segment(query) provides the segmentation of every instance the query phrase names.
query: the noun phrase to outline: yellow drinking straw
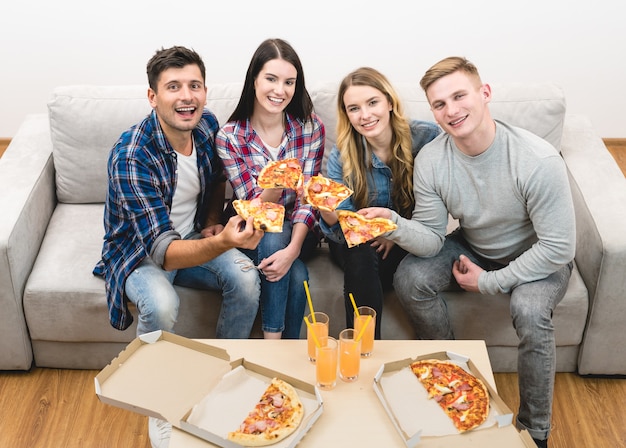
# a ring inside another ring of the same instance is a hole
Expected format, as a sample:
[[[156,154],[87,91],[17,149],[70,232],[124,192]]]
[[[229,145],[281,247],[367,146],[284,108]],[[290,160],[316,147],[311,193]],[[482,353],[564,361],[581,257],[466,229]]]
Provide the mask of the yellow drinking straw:
[[[307,281],[305,280],[303,281],[304,285],[311,314],[313,322],[314,323],[316,323],[316,319],[309,290]]]
[[[316,334],[315,333],[311,327],[311,325],[307,317],[305,315],[304,320],[307,326],[313,337],[313,339],[315,343],[318,348],[321,348],[321,345],[317,338]]]
[[[372,318],[372,315],[368,315],[368,317],[364,326],[363,326],[356,339],[355,342],[357,342],[362,338],[363,334],[369,323]]]
[[[355,302],[355,300],[352,294],[353,293],[349,293],[349,297],[352,303],[356,316],[359,317],[359,314],[357,306]]]

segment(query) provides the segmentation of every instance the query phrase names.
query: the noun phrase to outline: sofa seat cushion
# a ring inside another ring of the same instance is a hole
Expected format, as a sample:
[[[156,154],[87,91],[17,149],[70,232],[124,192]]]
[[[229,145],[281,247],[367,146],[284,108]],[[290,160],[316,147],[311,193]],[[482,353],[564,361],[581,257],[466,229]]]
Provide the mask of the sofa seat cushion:
[[[136,335],[136,321],[125,331],[116,330],[109,323],[104,280],[91,274],[100,257],[103,235],[103,204],[58,204],[51,219],[38,256],[26,286],[24,301],[25,316],[33,340],[77,342],[91,341],[100,342],[130,342]],[[216,323],[222,295],[216,291],[201,291],[188,288],[176,287],[181,299],[179,318],[174,331],[186,337],[201,338],[215,338]],[[131,306],[131,311],[136,317],[136,310]]]
[[[446,291],[443,295],[448,307],[452,327],[457,339],[484,340],[488,346],[498,346],[517,347],[519,341],[513,327],[509,309],[510,296],[506,294],[492,295],[484,295],[477,293]],[[316,311],[322,311],[331,316],[329,333],[336,338],[340,331],[345,328],[345,311],[343,299],[343,272],[331,262],[327,245],[323,244],[315,258],[308,263],[310,279],[309,283],[313,305]],[[554,312],[554,323],[557,346],[576,346],[581,343],[588,309],[587,290],[575,265],[566,293]],[[385,296],[381,334],[384,339],[414,339],[415,335],[407,315],[394,292],[390,291]]]
[[[454,333],[457,339],[472,339],[485,340],[487,346],[509,346],[516,347],[519,341],[513,327],[509,309],[510,301],[510,296],[506,294],[488,295],[477,293],[449,291],[444,293]],[[578,270],[574,268],[565,296],[555,309],[553,317],[553,321],[557,346],[578,346],[582,340],[588,308],[587,290]]]

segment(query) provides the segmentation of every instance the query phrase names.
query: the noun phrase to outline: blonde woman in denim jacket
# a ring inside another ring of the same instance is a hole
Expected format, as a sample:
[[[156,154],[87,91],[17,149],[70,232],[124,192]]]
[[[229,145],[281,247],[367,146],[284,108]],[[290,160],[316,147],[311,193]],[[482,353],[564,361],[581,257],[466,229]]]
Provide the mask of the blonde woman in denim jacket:
[[[436,123],[412,120],[405,117],[398,95],[385,76],[374,68],[362,67],[345,76],[338,90],[338,108],[337,141],[329,156],[327,170],[328,177],[351,188],[355,193],[337,208],[356,211],[366,207],[385,207],[393,210],[405,217],[410,217],[414,206],[413,187],[413,165],[415,156],[424,145],[432,140],[441,132]],[[384,291],[390,289],[396,268],[407,252],[382,236],[361,245],[348,248],[334,212],[321,212],[321,228],[329,242],[332,258],[344,270],[344,298],[346,310],[346,327],[353,327],[353,308],[348,294],[352,293],[358,306],[370,306],[377,311],[376,338],[381,339],[380,333]]]

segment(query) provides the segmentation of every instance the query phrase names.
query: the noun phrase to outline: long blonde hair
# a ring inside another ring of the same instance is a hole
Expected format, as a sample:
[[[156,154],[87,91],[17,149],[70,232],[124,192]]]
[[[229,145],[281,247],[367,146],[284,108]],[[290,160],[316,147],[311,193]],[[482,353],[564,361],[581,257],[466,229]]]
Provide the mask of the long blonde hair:
[[[413,169],[412,138],[408,119],[404,115],[403,108],[395,90],[383,74],[370,67],[361,67],[347,75],[342,81],[339,88],[337,100],[338,110],[337,135],[337,146],[342,156],[344,183],[354,191],[352,198],[357,209],[368,206],[369,192],[367,182],[367,171],[371,170],[371,158],[367,157],[362,137],[352,126],[348,117],[343,98],[346,91],[350,86],[370,86],[383,93],[393,107],[390,113],[390,123],[392,130],[391,152],[392,156],[388,165],[392,171],[393,184],[391,194],[394,207],[399,214],[405,217],[409,217],[414,205],[413,184]]]

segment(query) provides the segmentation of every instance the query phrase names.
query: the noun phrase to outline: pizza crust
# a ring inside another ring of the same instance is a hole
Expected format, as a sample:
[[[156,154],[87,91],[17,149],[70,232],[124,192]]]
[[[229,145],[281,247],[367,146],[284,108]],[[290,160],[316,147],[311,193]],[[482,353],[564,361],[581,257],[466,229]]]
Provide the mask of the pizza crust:
[[[254,410],[248,415],[238,430],[230,432],[227,437],[229,440],[244,446],[265,446],[277,443],[295,432],[304,418],[304,408],[295,388],[283,380],[274,377]],[[243,432],[251,425],[255,425],[257,421],[263,421],[262,428],[268,420],[272,423],[277,423],[276,428],[272,429],[267,425],[265,430],[252,433]],[[279,391],[279,396],[275,399],[276,391]]]

